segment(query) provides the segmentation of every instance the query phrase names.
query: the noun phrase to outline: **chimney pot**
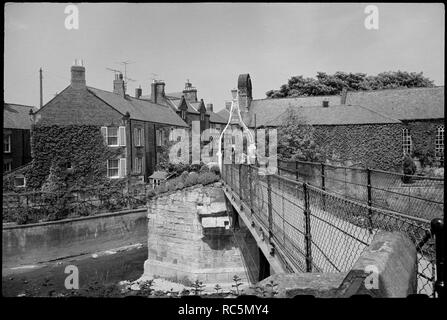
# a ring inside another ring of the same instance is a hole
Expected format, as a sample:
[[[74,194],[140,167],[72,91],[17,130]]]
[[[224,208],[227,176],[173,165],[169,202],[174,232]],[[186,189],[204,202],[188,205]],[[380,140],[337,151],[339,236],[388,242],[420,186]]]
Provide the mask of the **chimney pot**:
[[[207,106],[207,111],[212,112],[213,112],[213,104],[212,103],[208,103]]]
[[[135,91],[135,98],[139,99],[142,95],[142,88],[140,87],[138,88],[136,88]]]

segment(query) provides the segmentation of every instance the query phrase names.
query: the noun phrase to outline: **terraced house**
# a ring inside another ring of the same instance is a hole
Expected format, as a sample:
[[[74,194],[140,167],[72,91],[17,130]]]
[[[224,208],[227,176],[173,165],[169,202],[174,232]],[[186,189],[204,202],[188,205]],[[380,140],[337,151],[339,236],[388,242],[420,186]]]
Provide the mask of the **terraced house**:
[[[30,141],[31,125],[32,123],[30,115],[30,111],[37,110],[32,106],[8,103],[4,103],[3,112],[3,174],[13,171],[31,161],[31,152]]]
[[[108,91],[91,87],[86,85],[86,75],[85,66],[75,65],[71,68],[71,84],[35,113],[35,122],[40,126],[48,126],[91,125],[100,127],[106,143],[109,148],[119,150],[116,156],[107,160],[107,176],[112,179],[119,178],[128,178],[130,182],[145,181],[154,171],[157,161],[161,143],[157,143],[161,137],[156,134],[164,131],[169,132],[170,128],[188,126],[170,107],[158,103],[156,91],[150,101],[132,97],[126,94],[124,78],[122,74],[116,74],[113,83],[113,91]]]
[[[249,74],[241,74],[238,79],[239,105],[246,124],[252,128],[275,128],[283,123],[289,108],[296,111],[303,121],[315,127],[315,141],[322,149],[327,160],[332,163],[363,166],[381,169],[400,169],[404,154],[408,154],[419,159],[431,157],[435,166],[444,166],[444,87],[390,89],[373,91],[343,92],[339,95],[270,99],[252,99],[252,83]],[[228,119],[229,115],[229,105],[218,113],[222,117]]]

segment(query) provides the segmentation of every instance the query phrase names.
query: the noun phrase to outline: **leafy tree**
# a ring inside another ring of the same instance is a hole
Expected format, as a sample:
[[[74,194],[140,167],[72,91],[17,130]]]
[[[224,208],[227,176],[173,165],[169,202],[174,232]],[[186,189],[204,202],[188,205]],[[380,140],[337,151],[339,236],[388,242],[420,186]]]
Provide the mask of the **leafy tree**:
[[[317,161],[321,160],[321,155],[319,149],[314,141],[314,130],[313,126],[305,122],[298,114],[296,110],[291,107],[289,107],[286,111],[285,121],[277,128],[277,135],[278,139],[277,144],[277,150],[279,155],[283,158],[289,160]]]
[[[433,81],[423,76],[423,73],[400,71],[379,72],[376,76],[369,76],[364,73],[356,73],[336,72],[332,75],[322,72],[318,72],[315,78],[304,78],[302,75],[298,76],[292,76],[287,83],[282,85],[279,90],[271,90],[266,93],[267,98],[276,98],[325,95],[335,95],[340,94],[343,88],[347,88],[349,91],[374,90],[395,88],[434,87]]]

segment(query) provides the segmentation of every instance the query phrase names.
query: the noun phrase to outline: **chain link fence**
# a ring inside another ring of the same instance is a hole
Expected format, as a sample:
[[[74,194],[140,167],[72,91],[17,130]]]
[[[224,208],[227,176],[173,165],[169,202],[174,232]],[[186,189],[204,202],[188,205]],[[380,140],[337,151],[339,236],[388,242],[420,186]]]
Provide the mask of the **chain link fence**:
[[[444,178],[438,178],[404,174],[364,168],[345,167],[311,162],[278,160],[278,169],[280,175],[315,186],[333,194],[368,205],[429,220],[436,218],[443,217],[444,203]]]
[[[366,246],[370,244],[375,234],[380,230],[404,232],[415,245],[417,249],[418,273],[417,271],[418,293],[435,296],[434,285],[436,278],[436,253],[434,241],[431,233],[429,220],[370,206],[359,201],[355,201],[313,185],[278,175],[260,176],[256,167],[245,165],[223,165],[222,179],[245,206],[251,208],[251,218],[260,226],[259,231],[272,242],[287,269],[293,272],[345,272],[350,270]]]

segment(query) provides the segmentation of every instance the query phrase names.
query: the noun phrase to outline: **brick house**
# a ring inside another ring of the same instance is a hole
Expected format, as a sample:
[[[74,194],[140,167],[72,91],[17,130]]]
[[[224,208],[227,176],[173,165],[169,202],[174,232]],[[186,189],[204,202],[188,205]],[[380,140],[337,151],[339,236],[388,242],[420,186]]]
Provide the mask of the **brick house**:
[[[241,74],[238,79],[239,103],[244,122],[251,128],[262,128],[277,127],[285,117],[286,110],[290,107],[298,112],[306,122],[312,124],[315,129],[315,141],[321,147],[329,161],[341,164],[353,164],[388,170],[400,168],[404,154],[415,155],[415,149],[423,153],[431,152],[436,155],[437,165],[443,165],[444,139],[444,87],[376,90],[378,91],[349,92],[343,91],[341,95],[270,99],[252,99],[252,84],[249,74]],[[228,119],[229,114],[228,107],[218,113],[222,117]]]
[[[152,100],[144,100],[132,97],[126,94],[124,80],[122,74],[116,74],[113,83],[113,92],[86,86],[85,70],[83,66],[76,65],[71,67],[71,84],[35,113],[35,123],[41,126],[57,125],[61,126],[72,125],[92,125],[100,127],[108,147],[122,150],[116,158],[107,160],[107,175],[111,178],[127,178],[132,182],[145,180],[154,172],[160,150],[157,146],[157,133],[164,129],[168,131],[172,127],[187,127],[187,125],[172,109],[157,102],[157,93],[155,92]]]
[[[156,98],[156,102],[170,107],[183,121],[187,123],[191,133],[192,131],[192,123],[195,121],[199,122],[200,135],[204,130],[211,129],[210,132],[219,133],[226,124],[226,120],[214,112],[212,103],[205,104],[203,99],[198,100],[197,88],[192,86],[189,80],[185,83],[185,89],[181,92],[165,93],[165,83],[162,81],[155,81],[151,84],[151,95],[142,95],[141,89],[136,89],[136,97],[147,100]],[[169,138],[169,134],[165,133],[158,135],[161,137],[158,142],[163,145]],[[201,148],[209,143],[210,139],[206,141],[201,141]],[[192,133],[190,135],[190,153],[192,153]],[[192,156],[190,156],[190,161],[192,161]]]
[[[32,121],[31,120],[30,111],[37,110],[32,106],[8,103],[4,103],[3,116],[3,174],[13,171],[16,169],[25,165],[31,161],[31,153],[30,138]]]
[[[192,121],[200,121],[200,131],[202,132],[207,129],[211,128],[220,131],[226,123],[226,120],[213,111],[213,104],[209,103],[206,106],[203,99],[198,100],[197,88],[192,86],[192,85],[188,80],[185,84],[185,89],[181,92],[165,93],[165,83],[161,81],[155,81],[152,85],[152,87],[156,87],[156,90],[151,90],[158,92],[158,103],[169,106],[191,127]],[[146,94],[146,96],[141,96],[141,99],[150,99],[153,97]]]

